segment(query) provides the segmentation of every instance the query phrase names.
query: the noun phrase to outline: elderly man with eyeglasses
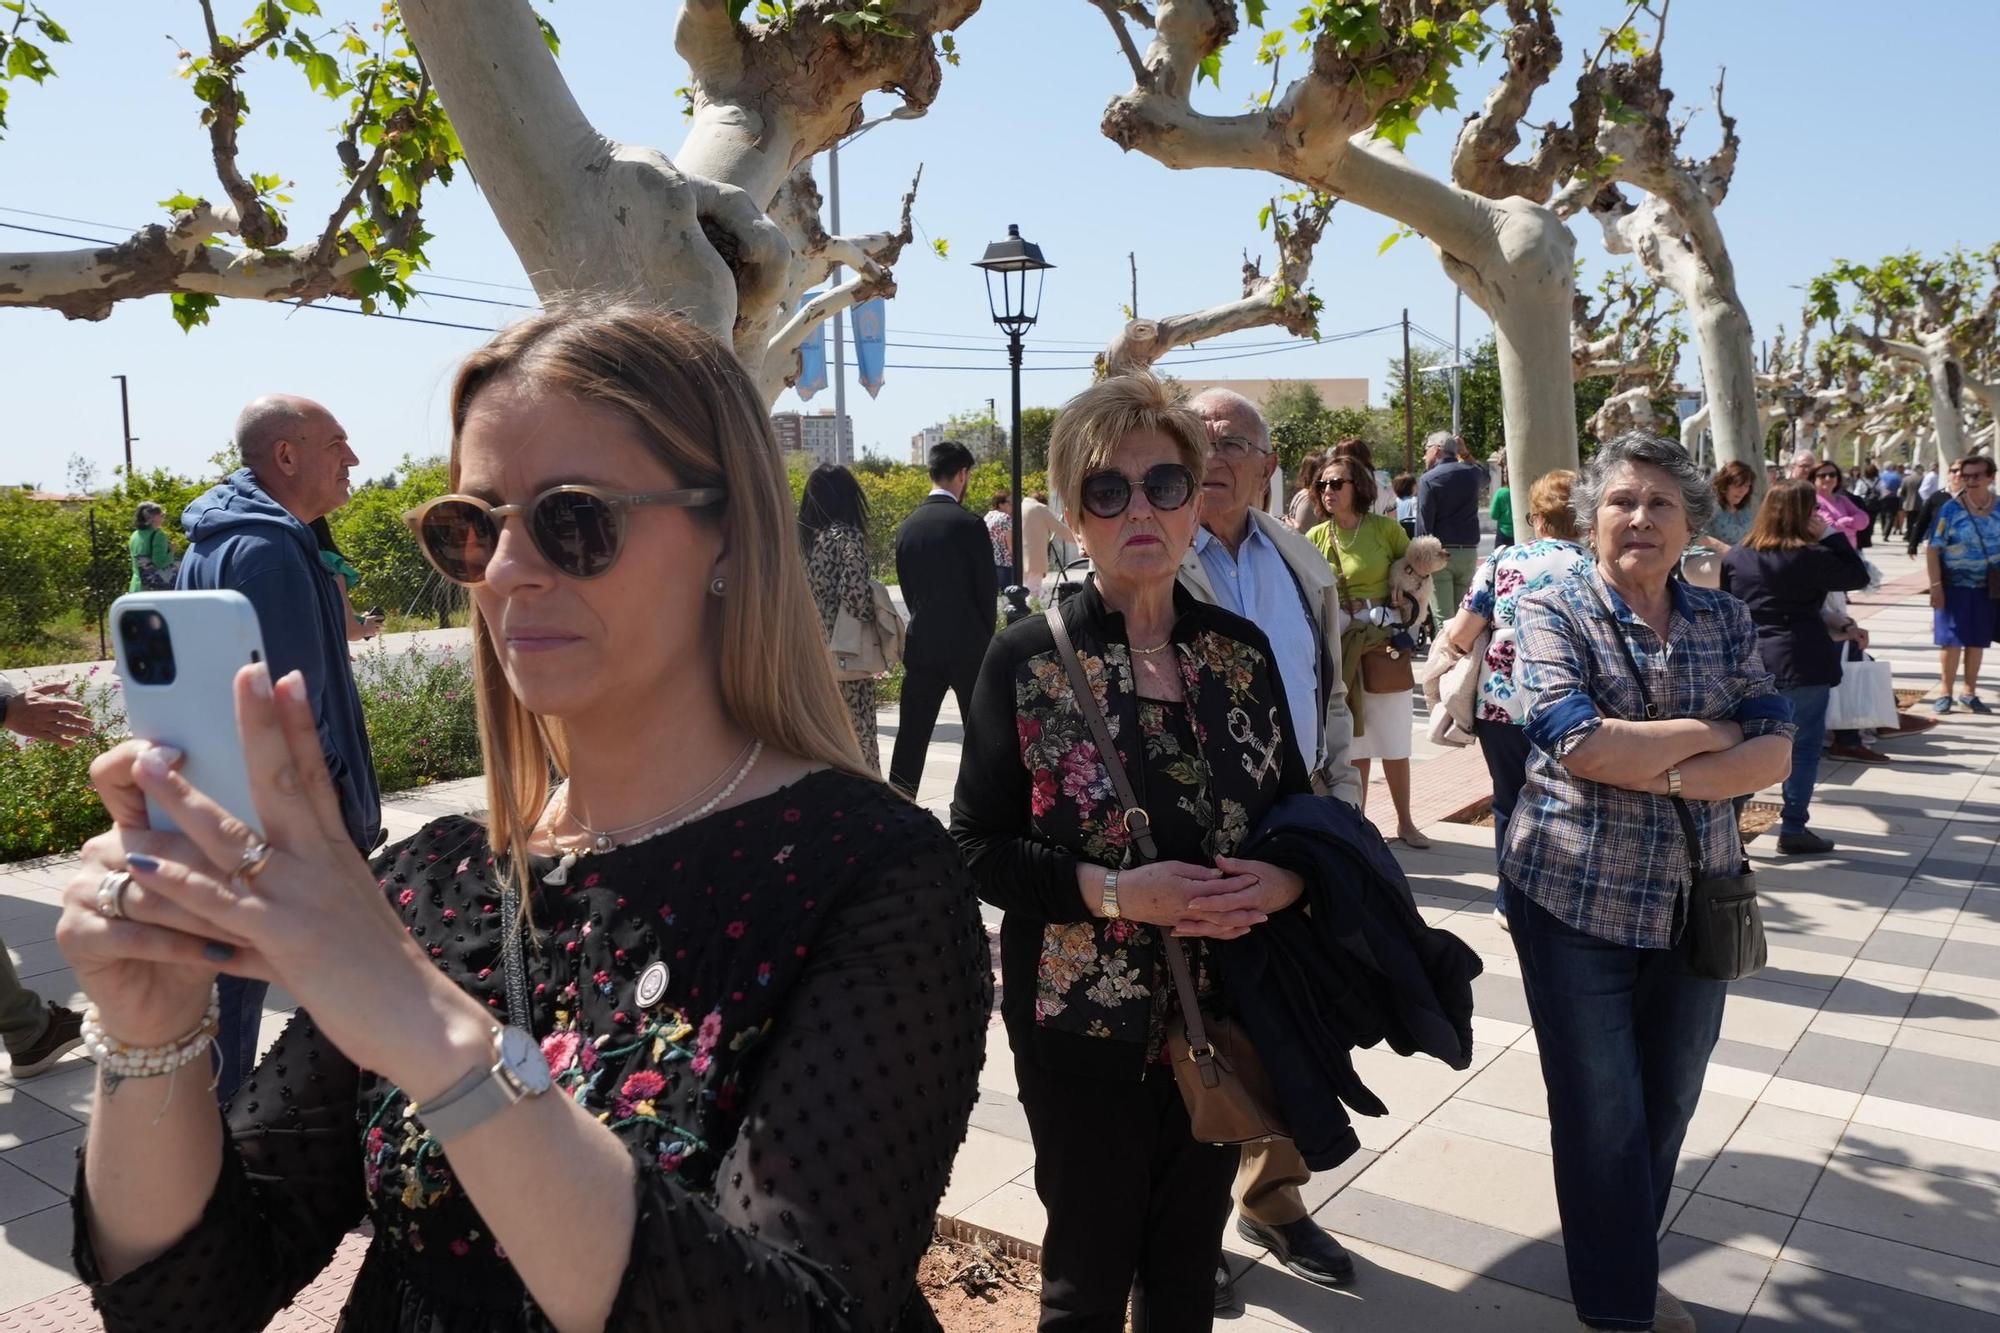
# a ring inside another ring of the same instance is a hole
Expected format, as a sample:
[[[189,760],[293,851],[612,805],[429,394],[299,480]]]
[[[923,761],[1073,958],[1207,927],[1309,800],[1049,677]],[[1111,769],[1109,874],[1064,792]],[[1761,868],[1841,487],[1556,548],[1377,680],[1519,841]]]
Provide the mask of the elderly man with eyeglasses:
[[[1218,388],[1198,393],[1187,405],[1206,423],[1210,445],[1202,486],[1202,526],[1180,570],[1179,583],[1195,596],[1251,620],[1269,637],[1301,754],[1317,791],[1359,806],[1360,782],[1348,759],[1353,727],[1341,671],[1340,640],[1342,618],[1332,569],[1324,556],[1277,515],[1262,509],[1277,463],[1267,426],[1255,405],[1238,393]],[[1238,1233],[1250,1243],[1267,1246],[1289,1270],[1321,1286],[1338,1286],[1353,1280],[1354,1263],[1342,1246],[1310,1218],[1300,1192],[1312,1174],[1289,1139],[1244,1146],[1235,1192],[1239,1210]],[[1234,1300],[1226,1267],[1216,1275],[1218,1309]]]

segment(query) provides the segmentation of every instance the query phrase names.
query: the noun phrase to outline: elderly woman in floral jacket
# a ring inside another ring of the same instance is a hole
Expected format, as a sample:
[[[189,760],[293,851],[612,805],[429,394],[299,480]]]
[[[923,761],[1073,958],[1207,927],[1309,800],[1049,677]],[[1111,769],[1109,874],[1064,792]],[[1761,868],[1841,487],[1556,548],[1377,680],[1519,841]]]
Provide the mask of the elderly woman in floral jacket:
[[[1036,1189],[1046,1207],[1041,1330],[1120,1331],[1130,1293],[1134,1333],[1210,1328],[1213,1286],[1238,1150],[1196,1143],[1163,1048],[1180,1010],[1162,953],[1162,930],[1185,939],[1203,1010],[1228,1011],[1227,983],[1213,966],[1205,941],[1236,938],[1297,903],[1304,886],[1297,871],[1230,856],[1280,796],[1309,791],[1266,636],[1249,622],[1179,591],[1175,575],[1198,527],[1207,435],[1201,423],[1150,376],[1121,376],[1092,387],[1065,406],[1050,440],[1050,469],[1097,571],[1084,589],[1046,614],[1062,616],[1140,804],[1148,811],[1161,859],[1139,865],[1117,794],[1076,701],[1046,615],[1024,619],[994,640],[974,693],[951,825],[984,900],[1002,908],[1003,1010],[1036,1153]]]

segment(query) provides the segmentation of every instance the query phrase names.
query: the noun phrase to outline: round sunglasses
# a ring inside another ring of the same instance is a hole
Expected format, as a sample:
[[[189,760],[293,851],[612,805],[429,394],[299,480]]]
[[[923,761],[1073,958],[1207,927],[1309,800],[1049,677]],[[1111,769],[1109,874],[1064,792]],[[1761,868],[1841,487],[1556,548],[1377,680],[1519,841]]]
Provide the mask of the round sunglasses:
[[[647,506],[706,508],[723,502],[727,493],[719,488],[699,488],[647,493],[616,493],[586,485],[560,485],[541,492],[525,504],[494,505],[476,496],[447,494],[403,514],[427,560],[447,579],[466,586],[481,583],[498,543],[500,527],[510,515],[525,514],[530,536],[538,552],[556,571],[572,579],[593,579],[609,571],[622,551],[627,510]]]
[[[1162,463],[1149,468],[1137,482],[1137,487],[1143,490],[1152,508],[1164,511],[1176,510],[1188,503],[1195,491],[1195,481],[1192,473],[1186,466],[1176,463]],[[1082,506],[1090,513],[1102,519],[1117,518],[1128,509],[1135,486],[1133,480],[1118,472],[1108,470],[1088,475],[1081,485]]]

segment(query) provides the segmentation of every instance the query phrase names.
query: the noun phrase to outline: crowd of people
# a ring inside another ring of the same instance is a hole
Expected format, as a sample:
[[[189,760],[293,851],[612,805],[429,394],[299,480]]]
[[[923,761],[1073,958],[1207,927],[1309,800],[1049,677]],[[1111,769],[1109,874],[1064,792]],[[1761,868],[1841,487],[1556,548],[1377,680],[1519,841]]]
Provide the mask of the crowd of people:
[[[1761,496],[1749,473],[1703,476],[1675,443],[1634,432],[1527,486],[1528,538],[1509,537],[1480,561],[1483,470],[1448,433],[1429,440],[1422,476],[1390,478],[1356,439],[1309,460],[1296,497],[1268,505],[1278,458],[1255,403],[1222,389],[1185,401],[1147,374],[1107,378],[1064,405],[1050,440],[1048,497],[984,521],[964,505],[972,456],[948,441],[930,453],[931,493],[895,534],[896,568],[909,615],[894,745],[883,781],[873,674],[834,669],[842,637],[880,628],[866,496],[844,468],[816,469],[795,513],[762,401],[726,347],[676,315],[571,298],[512,326],[462,364],[451,392],[450,491],[407,516],[425,558],[470,595],[486,812],[440,818],[388,848],[346,645],[361,624],[316,523],[344,501],[354,454],[332,413],[300,398],[259,398],[237,422],[244,467],[188,508],[177,586],[241,590],[259,610],[268,656],[235,682],[255,810],[227,812],[181,777],[173,750],[124,741],[91,770],[115,827],[85,848],[56,936],[91,1004],[79,1017],[0,978],[0,1029],[22,1075],[83,1042],[100,1075],[75,1198],[77,1264],[109,1329],[261,1328],[365,1219],[374,1230],[344,1321],[365,1329],[935,1328],[915,1276],[976,1097],[994,985],[979,902],[1000,909],[1000,1000],[1045,1212],[1040,1327],[1053,1333],[1205,1329],[1230,1295],[1226,1226],[1317,1285],[1355,1282],[1356,1261],[1307,1211],[1304,1188],[1360,1149],[1346,1112],[1384,1113],[1350,1058],[1372,1044],[1468,1066],[1476,953],[1420,917],[1395,857],[1361,812],[1379,758],[1403,845],[1428,845],[1411,814],[1414,629],[1471,665],[1472,728],[1493,779],[1499,910],[1514,938],[1549,1095],[1554,1180],[1576,1313],[1587,1327],[1681,1332],[1694,1321],[1659,1281],[1658,1231],[1727,990],[1682,932],[1691,884],[1739,870],[1738,804],[1784,782],[1783,852],[1825,851],[1807,823],[1829,689],[1867,637],[1836,600],[1869,582],[1858,546],[1885,516],[1923,524],[1945,676],[1942,707],[1974,708],[2000,580],[1990,459],[1964,459],[1935,511],[1902,507],[1924,484],[1877,472],[1862,491],[1817,458]],[[947,828],[913,802],[947,691],[965,727]],[[1089,554],[1090,576],[1001,627],[1000,591],[1020,578],[1041,594],[1058,531]],[[6,726],[60,741],[88,726],[68,700],[33,691],[0,700]],[[160,586],[159,515],[137,515],[134,585]],[[272,983],[300,1008],[259,1062],[256,1025]],[[1404,579],[1416,543],[1437,548],[1427,600]],[[214,1097],[174,1088],[218,1049]]]

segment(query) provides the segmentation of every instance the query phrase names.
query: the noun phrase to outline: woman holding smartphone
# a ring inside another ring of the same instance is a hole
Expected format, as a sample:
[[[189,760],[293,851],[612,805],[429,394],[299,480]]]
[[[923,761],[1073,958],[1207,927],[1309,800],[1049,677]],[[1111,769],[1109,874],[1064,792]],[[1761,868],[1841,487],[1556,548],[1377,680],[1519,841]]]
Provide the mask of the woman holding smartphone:
[[[505,331],[462,366],[452,395],[452,493],[410,515],[427,558],[470,592],[489,814],[440,819],[367,866],[346,841],[299,679],[245,669],[236,696],[260,835],[179,778],[172,753],[130,742],[98,760],[93,775],[118,827],[89,846],[57,933],[87,994],[100,1083],[75,1201],[78,1266],[110,1330],[262,1329],[365,1217],[375,1230],[342,1326],[372,1330],[866,1329],[934,1326],[913,1278],[975,1095],[991,992],[984,935],[966,875],[944,830],[867,774],[827,662],[799,558],[779,454],[753,386],[724,347],[680,318],[631,307],[561,303]],[[217,966],[286,986],[302,1008],[219,1119],[186,1063],[206,1058]],[[187,835],[147,829],[147,796]]]

